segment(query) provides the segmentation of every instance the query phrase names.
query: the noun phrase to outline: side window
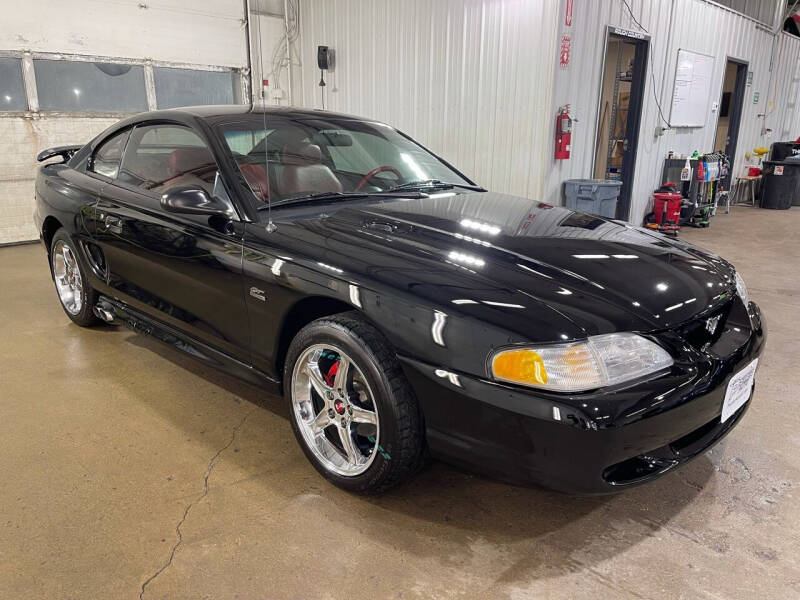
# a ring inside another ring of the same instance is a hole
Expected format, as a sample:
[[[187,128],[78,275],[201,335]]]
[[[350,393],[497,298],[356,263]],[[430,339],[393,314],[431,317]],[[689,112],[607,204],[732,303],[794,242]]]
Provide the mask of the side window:
[[[113,136],[99,145],[95,151],[89,164],[87,170],[112,179],[117,177],[119,170],[123,152],[131,130],[126,130]]]
[[[212,194],[217,173],[217,165],[210,150],[199,136],[189,128],[177,125],[145,125],[134,128],[127,147],[118,178],[122,182],[139,188],[144,191],[158,195],[174,187],[190,185],[197,186]]]

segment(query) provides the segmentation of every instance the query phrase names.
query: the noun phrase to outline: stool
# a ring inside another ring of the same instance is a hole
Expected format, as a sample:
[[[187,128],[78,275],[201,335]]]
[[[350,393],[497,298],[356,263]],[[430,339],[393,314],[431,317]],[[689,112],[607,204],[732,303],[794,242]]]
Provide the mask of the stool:
[[[733,195],[729,194],[726,203],[726,214],[730,212],[730,206],[740,204],[741,200],[746,201],[741,203],[743,205],[755,206],[755,191],[757,183],[762,177],[761,175],[753,176],[742,175],[736,177],[736,182],[733,191]],[[748,187],[750,194],[750,200],[747,204],[747,197]]]

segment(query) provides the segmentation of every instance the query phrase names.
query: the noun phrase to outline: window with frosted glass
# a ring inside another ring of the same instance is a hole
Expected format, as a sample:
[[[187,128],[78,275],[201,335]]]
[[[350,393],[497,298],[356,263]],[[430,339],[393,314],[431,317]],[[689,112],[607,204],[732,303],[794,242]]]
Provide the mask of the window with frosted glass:
[[[134,65],[58,60],[37,59],[33,60],[40,110],[67,111],[138,112],[148,110],[145,87],[144,72],[142,65]]]
[[[162,67],[153,68],[157,105],[159,109],[201,105],[230,104],[235,103],[235,85],[239,76],[233,72],[222,72]]]
[[[20,59],[14,58],[0,58],[0,111],[23,111],[28,109],[23,81],[21,63]]]

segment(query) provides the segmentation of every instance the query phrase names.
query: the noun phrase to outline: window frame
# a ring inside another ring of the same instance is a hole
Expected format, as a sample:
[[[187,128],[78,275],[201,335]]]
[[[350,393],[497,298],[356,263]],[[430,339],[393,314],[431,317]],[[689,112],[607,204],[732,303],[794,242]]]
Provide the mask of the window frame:
[[[250,96],[250,82],[244,67],[234,67],[210,64],[192,63],[182,63],[171,61],[160,61],[143,58],[128,58],[67,53],[39,52],[0,49],[0,57],[21,59],[21,64],[27,107],[25,111],[0,111],[0,117],[20,117],[35,118],[39,116],[76,118],[85,117],[110,118],[120,118],[133,115],[139,111],[127,112],[119,110],[105,111],[82,110],[78,111],[58,110],[41,110],[39,103],[33,61],[41,59],[48,60],[61,60],[75,62],[94,62],[140,66],[144,69],[145,96],[147,100],[147,111],[158,110],[154,80],[154,67],[160,67],[229,73],[238,81],[234,86],[234,104],[246,105]]]
[[[229,79],[231,84],[231,99],[233,103],[237,103],[237,88],[235,80],[236,76],[236,72],[231,70],[203,69],[199,69],[186,66],[180,67],[174,65],[168,66],[159,64],[155,64],[151,66],[153,78],[154,101],[156,106],[158,106],[159,96],[158,82],[156,80],[157,70],[162,72],[172,70],[172,71],[206,73],[220,73],[226,76],[226,79]],[[167,110],[177,108],[170,106],[160,107]]]
[[[120,162],[117,171],[118,175],[132,131],[135,126],[127,126],[116,130],[104,138],[93,146],[85,162],[83,171],[86,175],[100,180],[106,183],[113,183],[117,177],[111,178],[96,171],[92,170],[94,165],[95,156],[98,151],[118,135],[125,133],[127,136],[120,157]]]
[[[136,127],[163,126],[173,126],[187,129],[199,137],[211,154],[217,168],[217,172],[227,198],[217,197],[228,204],[229,210],[229,218],[233,221],[242,221],[241,209],[230,190],[234,189],[228,181],[224,170],[221,166],[213,145],[203,131],[184,122],[177,120],[160,118],[139,120],[133,123],[128,123],[93,143],[92,148],[82,170],[87,175],[100,180],[111,186],[136,194],[151,201],[155,199],[155,207],[161,215],[171,214],[161,208],[160,201],[161,194],[154,192],[120,181],[118,177],[111,179],[93,171],[89,171],[89,167],[97,150],[112,138],[123,131],[128,130],[128,137],[120,161],[120,168],[130,147],[130,141]],[[152,209],[153,204],[146,207]]]
[[[65,61],[48,58],[32,58],[34,80],[37,90],[37,100],[40,113],[47,115],[62,113],[67,114],[110,114],[116,112],[120,114],[134,114],[148,110],[149,106],[144,68],[141,64],[130,64],[109,63],[101,61]],[[104,72],[104,66],[116,66],[125,67],[129,70],[118,80]],[[75,95],[69,93],[69,88],[74,87]],[[42,106],[48,102],[51,106]],[[124,108],[119,104],[127,104]]]
[[[23,59],[23,53],[17,52],[6,52],[0,51],[0,58],[7,59],[18,60],[20,69],[21,80],[24,96],[25,108],[21,109],[7,110],[0,110],[0,116],[8,115],[13,116],[19,116],[30,112],[31,106],[28,81],[26,75],[26,67],[25,62]]]

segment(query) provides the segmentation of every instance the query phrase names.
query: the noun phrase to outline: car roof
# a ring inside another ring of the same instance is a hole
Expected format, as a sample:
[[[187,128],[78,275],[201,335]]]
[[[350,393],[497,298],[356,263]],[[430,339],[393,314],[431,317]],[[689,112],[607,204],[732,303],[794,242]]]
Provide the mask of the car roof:
[[[228,117],[234,117],[242,115],[260,115],[264,114],[292,118],[318,118],[322,117],[359,120],[372,120],[350,115],[315,109],[310,109],[288,106],[269,106],[265,107],[248,104],[233,104],[231,105],[214,105],[192,106],[153,111],[137,115],[138,118],[177,118],[191,116],[210,121],[218,121]]]

